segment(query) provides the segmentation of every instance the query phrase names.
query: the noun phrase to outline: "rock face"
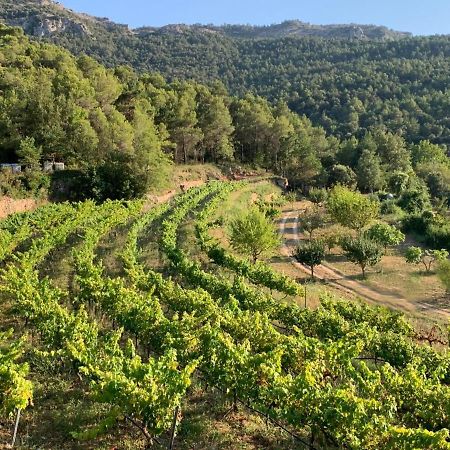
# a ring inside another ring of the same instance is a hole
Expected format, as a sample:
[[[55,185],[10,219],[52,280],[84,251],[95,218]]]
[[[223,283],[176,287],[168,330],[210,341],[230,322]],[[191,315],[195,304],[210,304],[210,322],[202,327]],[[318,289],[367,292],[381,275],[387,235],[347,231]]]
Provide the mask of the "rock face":
[[[56,16],[48,16],[40,19],[34,19],[31,23],[17,24],[23,28],[26,29],[27,33],[36,37],[49,37],[56,33],[67,32],[71,34],[77,34],[82,35],[89,34],[89,31],[86,25],[82,23],[77,23],[69,19]]]

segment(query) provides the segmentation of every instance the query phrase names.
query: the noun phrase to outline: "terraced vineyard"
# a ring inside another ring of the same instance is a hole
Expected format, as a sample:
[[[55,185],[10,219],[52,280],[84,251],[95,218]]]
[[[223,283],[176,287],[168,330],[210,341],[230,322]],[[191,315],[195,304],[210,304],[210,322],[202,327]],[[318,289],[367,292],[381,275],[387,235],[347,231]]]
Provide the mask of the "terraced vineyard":
[[[219,207],[232,191],[242,189],[243,183],[211,182],[150,209],[143,201],[48,205],[32,213],[13,216],[0,224],[2,272],[0,282],[3,316],[16,332],[0,334],[0,411],[3,418],[1,438],[11,442],[15,420],[21,414],[16,443],[20,448],[240,448],[450,449],[450,357],[445,343],[423,345],[406,317],[397,312],[324,296],[318,309],[305,309],[294,301],[304,288],[294,280],[276,272],[264,263],[250,264],[225,249],[210,234]],[[181,247],[180,230],[188,219],[196,224],[190,238],[198,251],[194,254]],[[57,277],[43,276],[53,264],[62,264],[61,258],[71,263],[66,283]],[[62,380],[60,386],[70,386],[59,403],[52,398],[57,393],[42,390],[49,379]],[[102,248],[112,243],[115,272],[111,271],[103,258]],[[153,258],[143,257],[147,247],[157,248]],[[42,434],[45,421],[50,422],[51,437]],[[76,391],[76,411],[67,409]]]

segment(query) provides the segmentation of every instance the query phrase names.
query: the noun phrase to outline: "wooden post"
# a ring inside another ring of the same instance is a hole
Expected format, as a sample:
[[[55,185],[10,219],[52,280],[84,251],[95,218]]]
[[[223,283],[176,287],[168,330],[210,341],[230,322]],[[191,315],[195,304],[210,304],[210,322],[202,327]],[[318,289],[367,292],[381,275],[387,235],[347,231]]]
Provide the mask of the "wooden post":
[[[179,407],[178,405],[175,409],[173,419],[172,427],[171,432],[170,441],[168,449],[171,450],[173,450],[174,446],[175,435],[178,417],[179,411]]]
[[[17,435],[18,428],[20,419],[21,409],[18,409],[14,428],[13,437],[11,445],[11,449],[12,448],[14,447]]]
[[[306,310],[307,306],[307,285],[305,282],[304,289],[304,307]]]

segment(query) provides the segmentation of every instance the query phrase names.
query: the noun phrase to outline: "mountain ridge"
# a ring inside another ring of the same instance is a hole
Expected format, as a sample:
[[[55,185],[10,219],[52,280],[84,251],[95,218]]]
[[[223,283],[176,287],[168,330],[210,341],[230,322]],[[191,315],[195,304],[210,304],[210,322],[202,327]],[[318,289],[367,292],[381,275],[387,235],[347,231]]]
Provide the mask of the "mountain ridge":
[[[323,25],[313,24],[295,19],[269,25],[227,24],[222,25],[204,24],[169,24],[159,27],[147,26],[132,28],[127,25],[115,22],[106,17],[98,17],[83,13],[76,12],[60,3],[52,0],[21,0],[17,1],[1,0],[0,20],[9,25],[22,27],[30,35],[36,37],[50,37],[56,33],[66,33],[82,35],[95,35],[96,28],[103,26],[107,32],[112,29],[133,35],[139,36],[151,33],[182,33],[187,32],[218,33],[226,37],[237,39],[276,39],[286,37],[315,37],[335,39],[382,40],[400,39],[412,36],[412,33],[393,30],[384,26],[360,24],[333,24]]]

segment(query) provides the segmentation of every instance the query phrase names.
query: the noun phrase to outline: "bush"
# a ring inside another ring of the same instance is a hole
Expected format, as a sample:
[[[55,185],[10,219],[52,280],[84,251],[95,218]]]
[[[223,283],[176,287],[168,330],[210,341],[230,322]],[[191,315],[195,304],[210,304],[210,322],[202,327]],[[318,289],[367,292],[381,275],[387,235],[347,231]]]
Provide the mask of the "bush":
[[[431,207],[430,197],[428,191],[425,186],[420,186],[419,184],[416,188],[403,192],[397,204],[404,210],[409,213],[414,214],[419,214]]]
[[[131,166],[119,160],[113,160],[104,163],[95,167],[91,167],[79,174],[78,179],[74,181],[75,187],[75,198],[72,200],[79,200],[92,199],[98,202],[102,202],[106,200],[118,200],[123,199],[127,200],[142,197],[146,192],[147,187],[145,179],[135,172]]]
[[[450,261],[446,259],[447,260],[440,261],[438,266],[437,273],[440,280],[444,286],[448,294],[449,292],[450,294]]]
[[[450,224],[446,223],[442,225],[435,224],[431,223],[427,228],[425,238],[426,236],[426,243],[430,246],[434,248],[444,248],[450,251]]]
[[[422,214],[418,215],[415,214],[406,216],[402,221],[402,230],[405,232],[414,232],[423,237],[426,244],[434,248],[442,248],[450,251],[450,224],[441,216],[425,210]]]
[[[328,192],[326,189],[320,188],[311,188],[308,195],[310,200],[315,204],[319,204],[323,203],[327,200],[328,196]]]
[[[395,200],[386,200],[381,203],[381,209],[380,207],[381,214],[386,215],[393,215],[400,216],[404,214],[402,209],[398,206]]]
[[[409,214],[403,218],[402,223],[402,230],[407,233],[408,232],[413,232],[417,233],[421,235],[425,235],[428,227],[429,223],[428,219],[421,214]]]

